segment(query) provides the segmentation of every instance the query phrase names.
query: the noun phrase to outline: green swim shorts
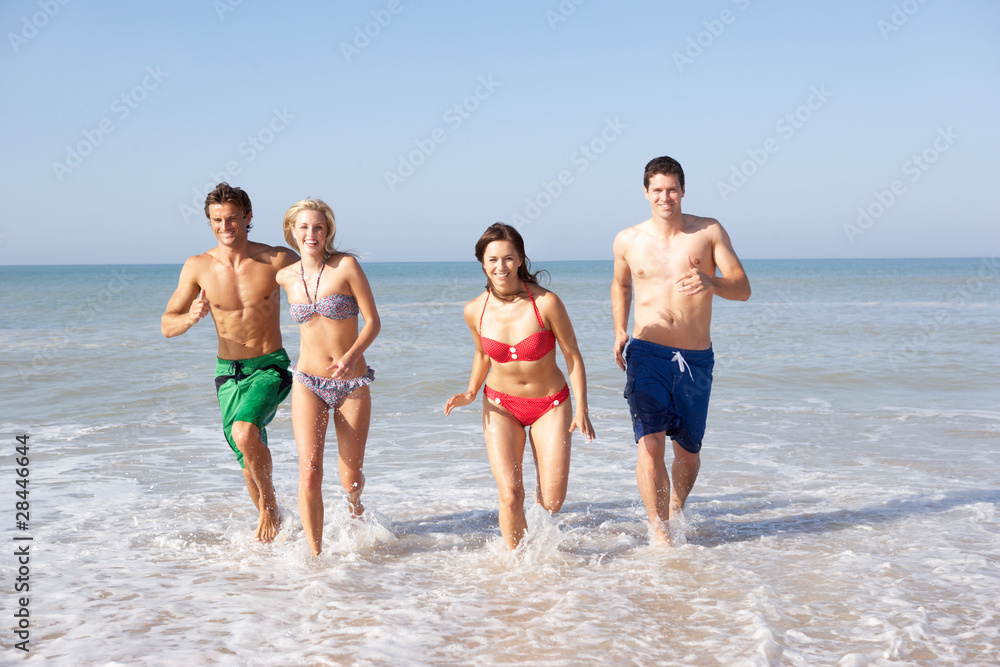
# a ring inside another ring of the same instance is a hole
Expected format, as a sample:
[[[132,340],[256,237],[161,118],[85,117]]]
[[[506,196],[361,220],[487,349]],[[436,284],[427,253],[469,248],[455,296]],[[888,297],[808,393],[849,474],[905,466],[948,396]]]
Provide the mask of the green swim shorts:
[[[217,359],[215,383],[222,416],[224,434],[240,465],[244,468],[243,454],[233,441],[231,430],[235,421],[251,422],[259,429],[263,443],[267,445],[266,425],[273,419],[279,405],[289,393],[293,378],[287,369],[291,361],[283,348],[273,353],[249,359],[237,360]]]

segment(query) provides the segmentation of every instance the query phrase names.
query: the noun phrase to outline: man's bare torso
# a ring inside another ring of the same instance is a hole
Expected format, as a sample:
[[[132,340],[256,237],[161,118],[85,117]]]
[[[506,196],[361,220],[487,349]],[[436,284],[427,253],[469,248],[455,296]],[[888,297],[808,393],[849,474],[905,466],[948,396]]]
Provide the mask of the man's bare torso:
[[[668,236],[653,225],[653,221],[646,221],[624,231],[622,239],[625,243],[624,257],[630,270],[634,297],[634,323],[632,337],[676,348],[698,350],[707,349],[711,344],[710,328],[712,311],[712,293],[707,291],[692,296],[677,291],[676,280],[691,269],[690,261],[694,261],[699,269],[710,276],[716,273],[713,252],[712,226],[719,224],[713,219],[684,214],[684,231]]]
[[[247,256],[234,265],[214,249],[194,258],[198,263],[198,284],[205,290],[219,339],[218,356],[223,359],[245,359],[272,353],[282,347],[280,328],[280,290],[275,280],[276,272],[284,265],[279,260],[280,250],[263,244],[250,243]]]

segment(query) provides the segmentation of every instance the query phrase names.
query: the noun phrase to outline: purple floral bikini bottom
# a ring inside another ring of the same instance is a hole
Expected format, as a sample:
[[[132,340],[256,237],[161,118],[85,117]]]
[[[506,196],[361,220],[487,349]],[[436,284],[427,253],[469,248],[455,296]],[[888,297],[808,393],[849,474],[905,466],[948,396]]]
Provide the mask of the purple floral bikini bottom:
[[[302,372],[293,367],[290,368],[296,380],[315,394],[324,401],[329,409],[333,410],[339,407],[348,396],[359,388],[371,384],[374,379],[374,370],[369,366],[365,375],[347,380],[339,380],[325,377],[321,377]]]

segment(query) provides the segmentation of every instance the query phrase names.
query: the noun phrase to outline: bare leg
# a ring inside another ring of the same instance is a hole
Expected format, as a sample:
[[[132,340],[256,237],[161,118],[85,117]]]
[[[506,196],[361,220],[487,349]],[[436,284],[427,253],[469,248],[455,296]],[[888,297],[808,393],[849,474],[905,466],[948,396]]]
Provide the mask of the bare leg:
[[[643,436],[638,443],[638,460],[636,470],[636,477],[639,490],[644,503],[653,532],[653,539],[660,544],[673,545],[666,522],[670,519],[670,481],[664,460],[665,450],[665,434],[661,432]]]
[[[234,441],[242,453],[245,466],[244,475],[251,498],[259,512],[259,521],[253,539],[263,542],[272,542],[280,529],[280,522],[272,480],[272,459],[269,451],[262,441],[258,428],[253,423],[237,421],[233,424],[231,432]]]
[[[530,427],[529,436],[536,467],[536,501],[548,511],[554,513],[561,509],[567,492],[571,452],[571,435],[568,429],[572,421],[573,413],[571,403],[568,399],[542,416]]]
[[[533,436],[533,430],[529,429],[528,438],[533,459],[535,470],[536,483],[535,488],[535,503],[538,505],[543,505],[543,500],[541,484],[541,475],[539,466],[537,449],[536,449]]]
[[[522,463],[526,438],[524,429],[513,416],[494,406],[484,395],[483,419],[484,433],[491,468],[497,484],[499,501],[499,520],[501,532],[508,549],[514,550],[522,539],[527,527],[523,504],[525,496],[522,473]]]
[[[319,398],[311,391],[296,381],[292,388],[292,421],[299,458],[299,477],[298,500],[300,516],[313,556],[319,555],[321,549],[324,509],[322,498],[323,460],[329,415],[325,402]]]
[[[371,405],[371,394],[368,385],[354,391],[343,403],[334,414],[334,420],[338,444],[338,466],[341,485],[347,493],[349,506],[352,516],[359,517],[365,512],[360,499],[365,483],[365,478],[362,470],[370,423]]]
[[[671,469],[673,480],[673,487],[670,498],[670,515],[672,519],[683,510],[686,500],[696,481],[700,468],[700,454],[693,454],[682,448],[676,441],[672,441],[673,446],[674,458]]]

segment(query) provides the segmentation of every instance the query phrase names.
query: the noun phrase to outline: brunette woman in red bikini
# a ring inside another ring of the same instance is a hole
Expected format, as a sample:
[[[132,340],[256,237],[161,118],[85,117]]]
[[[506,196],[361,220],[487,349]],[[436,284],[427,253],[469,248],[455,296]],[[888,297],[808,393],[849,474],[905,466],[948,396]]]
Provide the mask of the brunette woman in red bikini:
[[[567,490],[572,431],[578,428],[590,440],[596,435],[588,415],[585,369],[573,328],[563,303],[554,293],[539,286],[525,254],[522,236],[512,227],[498,222],[489,227],[476,245],[476,255],[488,280],[486,292],[466,305],[463,313],[477,347],[467,392],[452,396],[445,405],[446,416],[456,407],[471,404],[485,382],[482,417],[489,460],[498,487],[500,531],[509,550],[517,547],[526,530],[522,465],[526,441],[530,443],[536,467],[536,501],[551,513],[561,509]],[[566,380],[556,362],[555,348],[557,341],[564,357],[577,406],[574,413]]]

